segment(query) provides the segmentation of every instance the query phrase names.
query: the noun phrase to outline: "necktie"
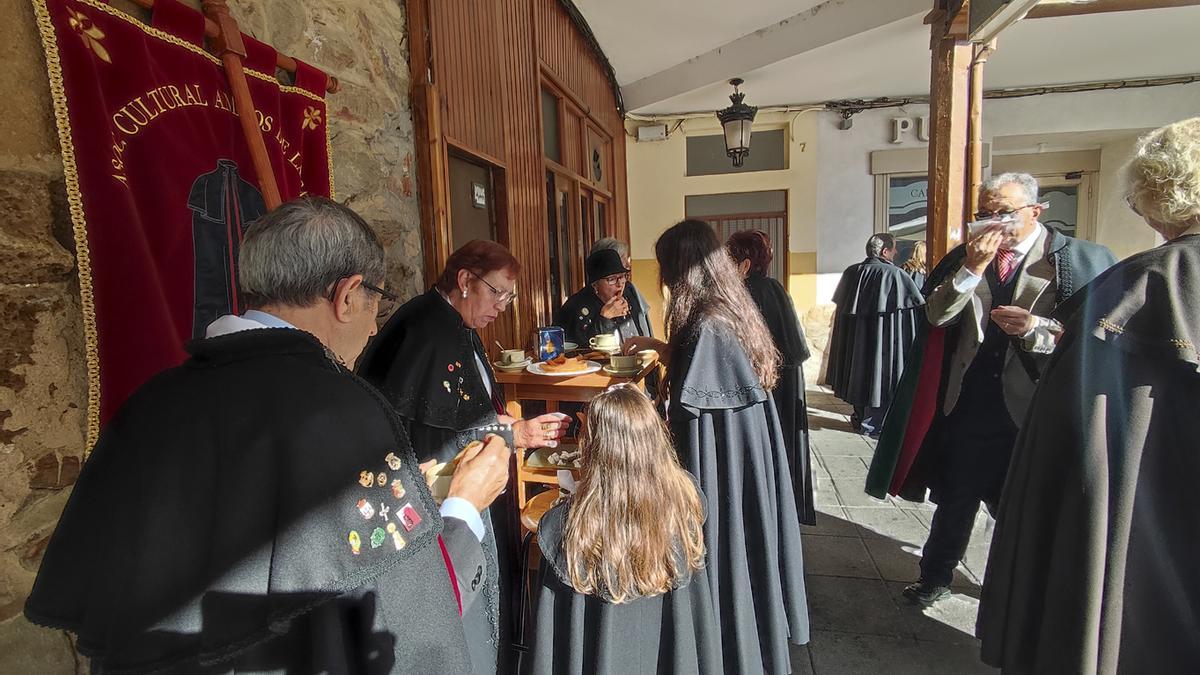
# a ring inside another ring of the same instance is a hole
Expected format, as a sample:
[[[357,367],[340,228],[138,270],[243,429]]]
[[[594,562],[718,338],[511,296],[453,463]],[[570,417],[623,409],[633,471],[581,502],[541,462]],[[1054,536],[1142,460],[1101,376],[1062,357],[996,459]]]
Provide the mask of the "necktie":
[[[1001,248],[997,252],[995,260],[998,276],[1001,283],[1007,283],[1016,269],[1015,254],[1014,250]]]

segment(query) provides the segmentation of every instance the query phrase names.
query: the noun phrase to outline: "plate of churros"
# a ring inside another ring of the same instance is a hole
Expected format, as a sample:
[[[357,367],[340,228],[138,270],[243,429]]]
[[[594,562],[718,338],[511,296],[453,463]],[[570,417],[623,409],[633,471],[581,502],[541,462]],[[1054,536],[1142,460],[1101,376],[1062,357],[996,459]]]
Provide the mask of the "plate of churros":
[[[552,376],[576,376],[596,372],[600,370],[602,364],[579,357],[567,357],[561,355],[553,359],[547,361],[530,364],[526,370],[534,374]]]

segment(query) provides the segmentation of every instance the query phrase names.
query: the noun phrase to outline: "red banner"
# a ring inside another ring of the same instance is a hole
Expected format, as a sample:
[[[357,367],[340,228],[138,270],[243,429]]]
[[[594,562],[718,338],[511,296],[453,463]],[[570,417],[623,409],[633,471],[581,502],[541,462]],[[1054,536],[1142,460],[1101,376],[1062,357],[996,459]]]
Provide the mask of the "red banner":
[[[43,42],[62,151],[70,211],[74,227],[88,354],[89,395],[88,442],[90,448],[100,427],[146,378],[185,359],[184,345],[219,315],[244,311],[237,288],[237,255],[243,231],[265,208],[238,115],[220,60],[205,50],[203,15],[172,0],[157,0],[150,25],[96,0],[32,0]],[[324,74],[300,62],[293,87],[275,79],[276,50],[245,35],[248,54],[245,65],[258,125],[262,132],[282,198],[332,193]]]

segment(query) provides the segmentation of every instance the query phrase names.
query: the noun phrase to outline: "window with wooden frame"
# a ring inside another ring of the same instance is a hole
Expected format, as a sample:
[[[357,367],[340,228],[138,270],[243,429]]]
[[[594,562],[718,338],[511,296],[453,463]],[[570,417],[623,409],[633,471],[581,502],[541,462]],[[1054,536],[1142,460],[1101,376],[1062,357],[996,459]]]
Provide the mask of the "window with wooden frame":
[[[565,92],[544,72],[541,93],[542,145],[546,179],[548,246],[550,277],[548,282],[553,312],[572,294],[585,284],[584,260],[596,240],[614,235],[613,210],[613,141],[569,94]]]

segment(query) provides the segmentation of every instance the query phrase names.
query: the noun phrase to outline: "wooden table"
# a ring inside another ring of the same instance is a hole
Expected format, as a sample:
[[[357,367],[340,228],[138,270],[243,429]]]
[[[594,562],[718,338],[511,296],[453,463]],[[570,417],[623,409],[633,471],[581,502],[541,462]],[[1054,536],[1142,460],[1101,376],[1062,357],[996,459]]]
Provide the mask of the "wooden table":
[[[623,383],[632,383],[644,390],[644,378],[659,365],[657,359],[646,365],[640,372],[631,376],[613,376],[602,371],[572,376],[555,376],[534,374],[524,370],[514,372],[496,371],[496,380],[503,388],[507,414],[515,418],[524,418],[521,400],[546,401],[546,412],[558,412],[560,402],[586,403],[612,385]],[[526,505],[526,483],[537,483],[558,486],[557,469],[526,467],[527,449],[517,448],[515,454],[516,472],[517,508],[523,510]]]
[[[523,370],[512,372],[499,371],[495,373],[497,382],[502,385],[509,414],[514,417],[522,418],[520,400],[546,401],[548,413],[557,411],[559,402],[575,402],[586,403],[612,385],[623,383],[633,383],[644,389],[643,379],[655,368],[658,362],[653,362],[633,376],[615,376],[602,371],[574,376],[561,376],[539,375]]]

